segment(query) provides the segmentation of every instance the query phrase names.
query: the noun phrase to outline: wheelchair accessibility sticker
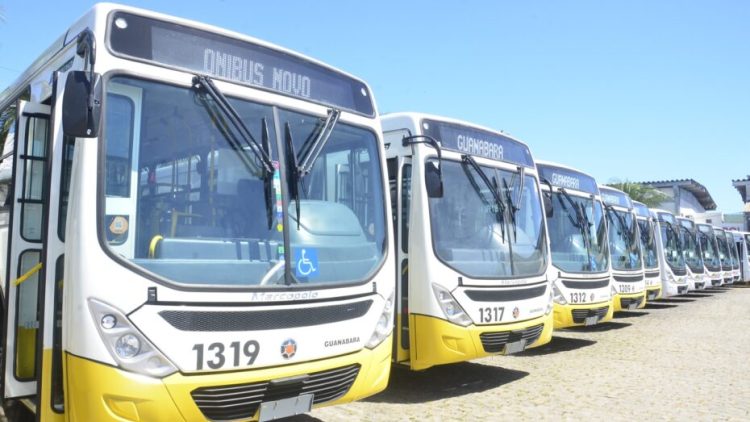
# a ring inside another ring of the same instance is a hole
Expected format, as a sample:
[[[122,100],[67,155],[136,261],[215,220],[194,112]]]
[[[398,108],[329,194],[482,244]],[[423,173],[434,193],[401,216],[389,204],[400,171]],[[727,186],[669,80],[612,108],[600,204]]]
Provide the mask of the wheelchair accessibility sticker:
[[[319,274],[319,266],[317,253],[317,249],[307,248],[300,248],[294,250],[295,275],[299,278],[305,278],[309,279],[316,278]]]

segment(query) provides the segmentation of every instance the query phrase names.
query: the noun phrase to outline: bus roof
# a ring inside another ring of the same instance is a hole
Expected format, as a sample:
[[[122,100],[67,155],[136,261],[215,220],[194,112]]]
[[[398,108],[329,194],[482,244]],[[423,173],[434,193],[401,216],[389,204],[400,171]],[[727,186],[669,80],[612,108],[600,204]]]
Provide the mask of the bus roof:
[[[610,187],[605,185],[598,185],[602,198],[603,202],[608,205],[618,206],[626,208],[631,209],[633,208],[632,201],[628,195],[624,192],[615,188]]]
[[[245,42],[278,52],[297,60],[302,61],[335,73],[361,84],[372,105],[372,116],[377,115],[376,105],[369,85],[363,80],[323,62],[277,45],[247,35],[199,22],[139,8],[113,3],[97,3],[92,7],[80,18],[37,59],[24,71],[18,79],[0,94],[0,109],[6,101],[15,99],[44,68],[48,61],[72,42],[76,40],[79,33],[87,28],[92,29],[98,37],[96,41],[99,45],[97,51],[102,52],[111,52],[104,37],[104,33],[110,13],[114,11],[122,11],[145,17],[180,25]],[[253,87],[262,88],[262,86],[249,85]]]
[[[431,136],[439,141],[443,149],[469,154],[491,159],[513,163],[535,169],[534,161],[529,148],[527,144],[501,131],[457,119],[424,113],[412,112],[400,112],[398,113],[389,113],[381,115],[381,122],[384,132],[408,128],[418,128],[423,134]]]
[[[574,189],[596,195],[600,194],[598,186],[595,179],[591,176],[583,172],[564,165],[548,161],[536,160],[536,164],[541,180],[547,179],[553,186],[564,188]]]

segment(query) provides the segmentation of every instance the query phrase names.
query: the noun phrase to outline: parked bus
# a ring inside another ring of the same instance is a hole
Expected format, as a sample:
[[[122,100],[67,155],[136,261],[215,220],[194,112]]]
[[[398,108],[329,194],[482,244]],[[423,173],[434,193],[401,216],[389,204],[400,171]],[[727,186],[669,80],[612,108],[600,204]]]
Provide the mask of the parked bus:
[[[710,281],[706,272],[701,249],[694,221],[683,217],[677,217],[676,219],[685,262],[686,263],[688,291],[703,290]]]
[[[745,283],[750,283],[750,233],[742,232],[733,232],[733,233],[739,254],[741,269],[741,281]]]
[[[646,293],[647,301],[655,300],[662,297],[662,290],[660,270],[660,261],[658,257],[656,242],[656,221],[645,204],[637,201],[632,201],[637,220],[639,227],[639,234],[641,251],[644,265],[644,277],[646,288]]]
[[[741,270],[739,258],[739,252],[736,246],[733,233],[729,230],[725,230],[725,232],[729,254],[731,258],[732,276],[733,283],[738,283],[741,279]]]
[[[3,398],[21,400],[44,421],[142,420],[146,421],[274,419],[308,411],[313,407],[351,401],[382,391],[389,379],[394,288],[393,253],[381,128],[370,88],[362,81],[312,59],[255,39],[206,25],[124,6],[105,4],[94,6],[24,72],[19,81],[0,94],[0,112],[16,107],[14,149],[3,158],[12,161],[9,200],[4,288],[5,320]]]
[[[644,268],[641,253],[639,229],[632,202],[629,196],[623,192],[611,187],[600,185],[599,188],[605,208],[605,214],[607,222],[610,258],[612,270],[612,287],[614,311],[629,310],[646,307],[646,288],[644,278]]]
[[[714,226],[713,228],[717,241],[719,250],[719,254],[721,262],[723,280],[721,285],[728,285],[733,284],[734,280],[732,264],[732,256],[729,247],[725,230]]]
[[[598,187],[594,178],[575,169],[554,163],[537,160],[536,164],[542,184],[542,193],[550,198],[546,203],[552,207],[546,212],[552,258],[552,285],[554,301],[554,329],[582,325],[587,326],[612,320],[613,313],[607,231],[603,207]]]
[[[718,242],[712,226],[709,224],[699,223],[696,224],[699,243],[701,248],[703,260],[709,284],[708,287],[719,287],[723,282],[723,277],[722,266]]]
[[[394,270],[398,275],[394,361],[417,370],[494,354],[509,354],[550,342],[553,327],[549,249],[537,171],[529,149],[526,145],[500,132],[458,120],[417,113],[397,113],[382,116],[398,251]]]
[[[652,216],[656,219],[658,228],[657,232],[656,241],[658,254],[660,261],[662,289],[662,297],[672,296],[687,293],[688,289],[687,276],[687,269],[680,239],[679,230],[676,220],[673,214],[667,211],[658,209],[651,209]]]

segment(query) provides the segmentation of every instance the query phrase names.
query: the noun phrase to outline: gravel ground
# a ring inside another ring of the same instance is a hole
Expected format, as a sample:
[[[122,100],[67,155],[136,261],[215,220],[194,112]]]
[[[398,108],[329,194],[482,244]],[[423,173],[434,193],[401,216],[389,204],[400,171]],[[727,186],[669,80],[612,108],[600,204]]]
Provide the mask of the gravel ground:
[[[732,287],[712,290],[659,301],[640,311],[617,314],[613,322],[594,327],[556,331],[551,344],[513,356],[499,356],[417,372],[394,368],[389,387],[382,393],[360,402],[314,410],[311,414],[289,419],[293,421],[347,421],[500,420],[506,418],[564,420],[606,418],[614,420],[645,419],[750,420],[750,287]]]

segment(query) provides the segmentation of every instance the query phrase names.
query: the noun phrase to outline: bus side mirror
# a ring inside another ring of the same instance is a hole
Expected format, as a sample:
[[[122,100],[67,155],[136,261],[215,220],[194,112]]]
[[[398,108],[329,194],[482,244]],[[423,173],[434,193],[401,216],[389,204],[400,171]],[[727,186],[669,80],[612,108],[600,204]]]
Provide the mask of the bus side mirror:
[[[63,100],[62,124],[64,134],[71,137],[92,138],[98,135],[101,116],[101,108],[103,92],[100,74],[83,71],[68,72]]]
[[[547,192],[543,192],[542,196],[543,198],[543,204],[545,211],[546,218],[550,218],[554,216],[554,210],[553,208],[551,196],[552,194]]]
[[[442,175],[440,170],[434,162],[425,162],[425,182],[428,198],[443,198],[443,188]]]

